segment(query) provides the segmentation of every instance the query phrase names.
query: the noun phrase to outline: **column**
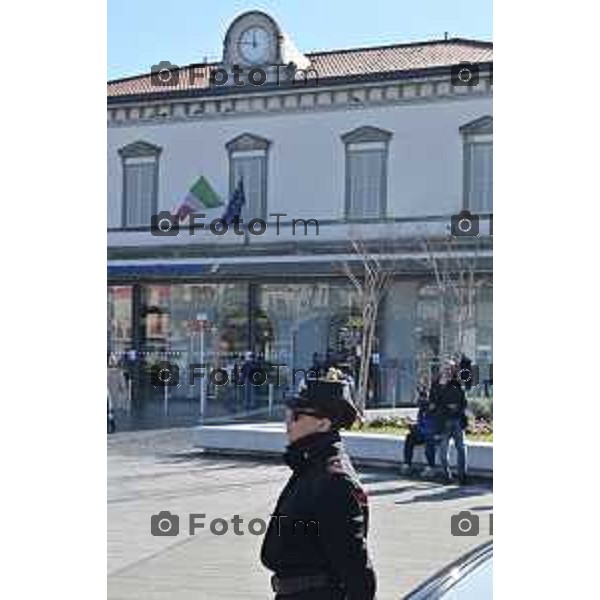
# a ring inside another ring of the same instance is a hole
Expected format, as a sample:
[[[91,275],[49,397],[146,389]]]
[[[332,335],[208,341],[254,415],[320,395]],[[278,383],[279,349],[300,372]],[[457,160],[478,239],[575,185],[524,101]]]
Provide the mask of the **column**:
[[[417,315],[418,292],[421,284],[416,281],[396,281],[390,287],[383,307],[383,316],[380,337],[380,360],[383,373],[381,394],[383,402],[387,405],[412,402],[415,394],[416,378],[415,360],[416,356],[415,330]]]

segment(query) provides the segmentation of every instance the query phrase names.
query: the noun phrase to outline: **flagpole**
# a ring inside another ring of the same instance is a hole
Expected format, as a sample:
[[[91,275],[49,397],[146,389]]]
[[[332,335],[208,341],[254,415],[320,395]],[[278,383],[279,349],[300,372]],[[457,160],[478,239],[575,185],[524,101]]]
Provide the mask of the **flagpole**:
[[[200,400],[201,406],[200,405],[201,419],[201,424],[205,423],[204,422],[205,416],[205,411],[206,393],[204,381],[202,381],[200,390],[201,394]],[[204,322],[203,320],[200,330],[200,364],[204,364]]]

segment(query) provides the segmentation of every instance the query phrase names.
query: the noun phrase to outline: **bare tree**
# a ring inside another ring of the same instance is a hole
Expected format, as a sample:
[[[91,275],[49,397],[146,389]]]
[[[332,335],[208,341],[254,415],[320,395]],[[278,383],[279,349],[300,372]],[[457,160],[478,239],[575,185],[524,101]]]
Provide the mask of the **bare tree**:
[[[474,335],[476,314],[476,268],[478,257],[478,243],[474,242],[470,248],[460,247],[455,237],[449,236],[445,238],[422,238],[421,244],[426,256],[426,261],[433,275],[438,292],[439,310],[439,357],[448,357],[454,354],[468,350],[472,353],[473,340],[467,338]]]
[[[354,261],[345,261],[341,263],[342,270],[353,285],[357,293],[362,320],[361,329],[359,374],[356,390],[356,401],[358,409],[362,417],[365,411],[369,382],[370,366],[380,306],[382,300],[394,274],[394,265],[384,259],[380,242],[377,252],[372,252],[362,240],[355,239],[351,241],[353,254],[358,260]]]

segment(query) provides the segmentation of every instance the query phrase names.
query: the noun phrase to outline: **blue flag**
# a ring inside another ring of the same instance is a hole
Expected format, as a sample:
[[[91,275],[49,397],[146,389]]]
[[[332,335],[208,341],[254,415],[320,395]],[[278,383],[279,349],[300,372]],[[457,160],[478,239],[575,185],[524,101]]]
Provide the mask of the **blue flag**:
[[[243,179],[240,178],[239,182],[230,199],[222,218],[228,225],[232,224],[235,217],[240,217],[242,208],[245,203],[245,197],[243,185]]]

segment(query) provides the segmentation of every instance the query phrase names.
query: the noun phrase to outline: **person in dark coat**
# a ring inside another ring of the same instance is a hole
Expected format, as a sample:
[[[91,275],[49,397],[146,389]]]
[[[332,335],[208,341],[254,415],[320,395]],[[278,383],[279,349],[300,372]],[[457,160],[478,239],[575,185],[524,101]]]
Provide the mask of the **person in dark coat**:
[[[436,417],[434,411],[434,406],[430,401],[426,384],[418,386],[418,405],[417,422],[410,426],[409,432],[404,441],[404,465],[409,473],[412,469],[412,460],[415,446],[421,445],[425,445],[425,454],[430,471],[435,469],[436,437]]]
[[[254,385],[252,381],[252,377],[254,370],[258,368],[258,364],[255,359],[255,356],[253,352],[247,352],[241,368],[241,379],[244,385],[244,407],[246,411],[255,409],[255,394]]]
[[[324,375],[323,369],[323,365],[317,352],[314,352],[312,356],[312,364],[309,370],[310,374],[314,378],[318,378]]]
[[[430,400],[434,407],[434,413],[436,420],[436,428],[440,435],[441,440],[440,447],[440,460],[445,480],[449,483],[452,479],[448,458],[450,440],[454,442],[457,454],[457,463],[458,479],[461,484],[466,483],[467,469],[467,461],[465,439],[465,430],[467,426],[467,418],[466,414],[467,402],[458,374],[456,363],[449,361],[441,370],[438,380],[431,385]]]
[[[288,444],[283,458],[293,472],[277,502],[262,545],[261,558],[263,565],[274,573],[271,581],[276,600],[372,600],[375,596],[376,578],[366,545],[369,515],[367,497],[341,441],[340,429],[351,426],[357,417],[357,411],[352,401],[348,386],[339,371],[330,369],[323,380],[306,380],[306,386],[288,405],[286,420]]]

